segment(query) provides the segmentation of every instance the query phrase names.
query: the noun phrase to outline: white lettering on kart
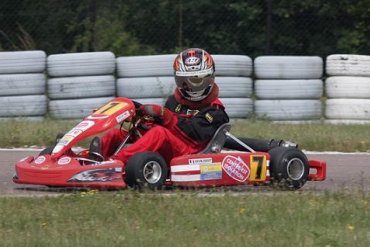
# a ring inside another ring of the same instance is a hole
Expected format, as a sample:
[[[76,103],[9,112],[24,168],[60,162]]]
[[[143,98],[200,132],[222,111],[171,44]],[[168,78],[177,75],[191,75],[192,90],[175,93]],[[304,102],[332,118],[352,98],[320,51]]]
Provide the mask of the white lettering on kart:
[[[199,158],[197,159],[189,159],[189,165],[195,165],[208,164],[212,164],[212,158]]]

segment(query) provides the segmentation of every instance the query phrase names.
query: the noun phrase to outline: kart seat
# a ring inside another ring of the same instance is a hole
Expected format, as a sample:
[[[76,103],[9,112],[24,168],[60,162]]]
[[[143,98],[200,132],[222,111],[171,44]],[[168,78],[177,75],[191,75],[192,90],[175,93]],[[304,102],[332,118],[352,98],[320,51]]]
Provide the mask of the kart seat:
[[[222,125],[217,129],[217,130],[205,148],[199,153],[220,153],[225,143],[227,137],[226,133],[231,130],[231,125],[230,123],[226,123]]]

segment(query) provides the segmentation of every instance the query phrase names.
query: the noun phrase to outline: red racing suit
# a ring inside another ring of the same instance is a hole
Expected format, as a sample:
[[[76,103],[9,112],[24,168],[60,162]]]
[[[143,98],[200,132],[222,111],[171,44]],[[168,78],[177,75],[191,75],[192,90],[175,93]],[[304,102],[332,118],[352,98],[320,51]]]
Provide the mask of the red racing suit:
[[[135,140],[133,144],[121,150],[117,155],[112,154],[121,143],[127,134],[124,130],[114,129],[110,131],[104,136],[101,139],[102,154],[113,159],[118,159],[125,163],[134,154],[140,152],[148,151],[159,152],[168,164],[173,157],[200,152],[205,147],[216,131],[221,125],[229,121],[229,117],[225,111],[222,103],[218,98],[218,88],[215,83],[211,92],[204,100],[197,102],[193,102],[184,98],[177,89],[173,95],[168,98],[165,104],[165,110],[161,123],[147,130],[142,137]]]

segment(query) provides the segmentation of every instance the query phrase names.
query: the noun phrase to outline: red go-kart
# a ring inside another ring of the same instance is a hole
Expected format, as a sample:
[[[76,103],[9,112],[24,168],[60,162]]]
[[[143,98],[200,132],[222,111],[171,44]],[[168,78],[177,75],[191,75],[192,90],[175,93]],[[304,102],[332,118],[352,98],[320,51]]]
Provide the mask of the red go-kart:
[[[237,138],[230,133],[230,124],[224,124],[217,131],[204,150],[200,153],[185,155],[173,158],[168,165],[159,153],[147,152],[138,153],[131,157],[125,165],[120,160],[104,160],[91,158],[94,153],[89,149],[81,149],[76,153],[76,144],[89,137],[97,135],[121,124],[120,128],[126,128],[129,134],[116,151],[116,153],[127,146],[131,135],[140,135],[139,127],[148,119],[136,113],[135,102],[123,97],[119,97],[112,100],[85,118],[67,133],[58,139],[55,145],[44,150],[37,157],[29,156],[17,162],[15,167],[16,173],[13,179],[14,183],[43,185],[54,187],[85,187],[103,189],[120,189],[128,186],[133,187],[157,189],[169,186],[188,187],[204,187],[250,185],[275,185],[279,188],[293,190],[301,188],[308,181],[323,181],[326,177],[326,162],[319,160],[308,160],[305,154],[294,145],[283,145],[287,142],[281,141],[274,145],[265,147],[255,144],[266,142]]]

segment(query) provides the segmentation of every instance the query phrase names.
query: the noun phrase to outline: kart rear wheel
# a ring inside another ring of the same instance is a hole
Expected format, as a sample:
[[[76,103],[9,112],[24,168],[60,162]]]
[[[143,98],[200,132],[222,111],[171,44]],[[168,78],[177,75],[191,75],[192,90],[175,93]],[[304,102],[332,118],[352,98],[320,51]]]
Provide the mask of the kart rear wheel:
[[[160,189],[164,183],[167,177],[168,171],[167,165],[165,161],[162,156],[157,153],[153,152],[143,152],[134,155],[128,159],[125,169],[125,175],[124,179],[128,186],[140,189],[149,188],[153,190]]]
[[[271,157],[270,164],[270,175],[272,179],[273,185],[275,185],[279,188],[287,190],[296,190],[302,187],[306,182],[308,177],[309,171],[309,166],[307,158],[305,154],[297,148],[276,147],[268,151]]]

